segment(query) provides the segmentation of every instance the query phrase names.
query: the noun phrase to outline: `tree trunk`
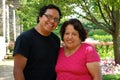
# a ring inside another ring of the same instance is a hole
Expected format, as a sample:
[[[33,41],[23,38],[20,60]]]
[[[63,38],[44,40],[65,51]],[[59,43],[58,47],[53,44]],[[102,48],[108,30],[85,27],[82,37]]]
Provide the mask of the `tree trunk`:
[[[120,64],[120,35],[118,36],[119,35],[113,37],[114,52],[114,56],[115,62],[116,64]]]
[[[113,39],[114,51],[115,62],[116,64],[120,64],[120,9],[116,12],[116,16],[115,23],[116,21],[115,28],[115,34],[112,35]]]

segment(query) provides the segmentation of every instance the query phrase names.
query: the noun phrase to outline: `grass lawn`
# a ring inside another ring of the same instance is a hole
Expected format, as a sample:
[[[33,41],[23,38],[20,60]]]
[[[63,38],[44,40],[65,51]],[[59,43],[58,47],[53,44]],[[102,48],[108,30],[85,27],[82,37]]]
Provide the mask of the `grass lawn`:
[[[103,75],[102,80],[120,80],[120,74],[109,74],[107,75]]]

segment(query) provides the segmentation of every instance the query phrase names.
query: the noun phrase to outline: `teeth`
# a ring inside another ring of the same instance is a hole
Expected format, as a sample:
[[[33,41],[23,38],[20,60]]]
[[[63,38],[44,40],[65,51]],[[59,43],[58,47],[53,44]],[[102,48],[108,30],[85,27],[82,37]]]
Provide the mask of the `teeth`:
[[[68,43],[72,43],[72,41],[67,41]]]
[[[54,25],[50,24],[48,25],[52,27]]]

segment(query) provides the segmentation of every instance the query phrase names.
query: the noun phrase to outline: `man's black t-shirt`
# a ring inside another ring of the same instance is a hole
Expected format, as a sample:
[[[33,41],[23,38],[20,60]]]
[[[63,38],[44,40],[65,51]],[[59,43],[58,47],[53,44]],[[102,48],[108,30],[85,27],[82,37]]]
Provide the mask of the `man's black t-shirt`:
[[[60,41],[58,37],[54,34],[52,33],[48,36],[43,36],[38,33],[33,27],[32,29],[31,29],[27,31],[22,33],[17,39],[15,43],[14,51],[14,55],[17,54],[21,54],[25,57],[27,58],[27,63],[25,68],[24,71],[25,80],[56,80],[55,67],[57,59],[59,49],[60,45]]]

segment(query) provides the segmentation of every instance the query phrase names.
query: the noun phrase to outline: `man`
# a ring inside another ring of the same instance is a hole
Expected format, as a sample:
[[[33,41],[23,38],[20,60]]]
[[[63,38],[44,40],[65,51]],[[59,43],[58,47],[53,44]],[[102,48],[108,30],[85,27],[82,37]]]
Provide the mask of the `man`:
[[[61,13],[60,9],[56,6],[51,4],[48,5],[41,8],[38,16],[37,21],[38,24],[33,28],[27,31],[22,33],[16,40],[14,50],[14,55],[13,53],[14,59],[14,79],[17,80],[56,80],[55,67],[57,58],[60,45],[60,41],[58,37],[53,33],[52,34],[52,30],[53,30],[57,27],[58,23],[59,22],[61,17]]]

